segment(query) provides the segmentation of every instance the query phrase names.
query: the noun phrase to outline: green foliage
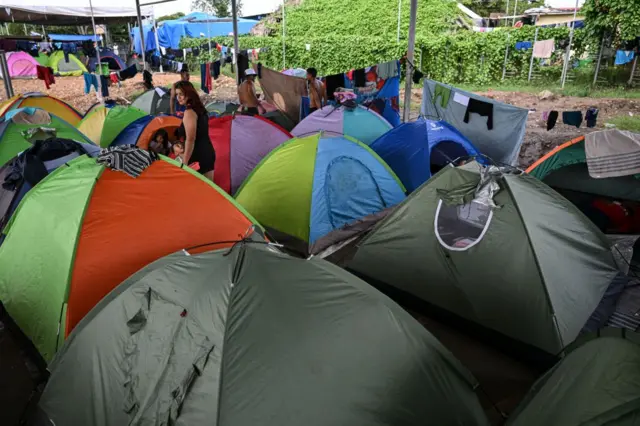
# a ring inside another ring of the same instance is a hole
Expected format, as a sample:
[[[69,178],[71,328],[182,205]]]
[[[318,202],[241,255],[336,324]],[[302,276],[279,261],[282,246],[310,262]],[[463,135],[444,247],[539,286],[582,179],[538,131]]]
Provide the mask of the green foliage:
[[[171,20],[175,20],[185,16],[186,15],[182,12],[178,12],[173,14],[167,15],[160,17],[155,21],[160,22]]]
[[[608,120],[608,122],[616,125],[619,130],[626,130],[634,132],[640,132],[640,117],[620,116]]]
[[[585,27],[590,37],[596,40],[600,38],[603,33],[608,33],[617,34],[620,40],[631,40],[640,35],[640,0],[587,0],[583,6],[582,11],[585,15]]]

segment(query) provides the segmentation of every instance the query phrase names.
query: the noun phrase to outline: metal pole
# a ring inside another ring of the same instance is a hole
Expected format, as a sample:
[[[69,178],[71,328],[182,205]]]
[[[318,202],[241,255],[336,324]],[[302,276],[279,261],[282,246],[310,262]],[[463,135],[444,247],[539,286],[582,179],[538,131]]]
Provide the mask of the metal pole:
[[[5,51],[0,49],[0,69],[2,72],[3,80],[8,100],[13,97],[14,93],[7,65]]]
[[[129,22],[127,22],[128,34],[129,43],[131,47],[130,46],[130,51],[131,51],[135,48],[132,36],[131,25]]]
[[[414,62],[415,39],[417,15],[417,6],[418,0],[411,0],[410,7],[410,19],[407,58],[405,88],[405,92],[403,122],[409,122],[410,118],[410,106],[411,96],[413,63]]]
[[[46,33],[44,25],[42,25],[42,35],[45,39],[46,37]]]
[[[569,63],[570,55],[575,27],[575,23],[577,15],[579,0],[576,0],[573,19],[570,32],[569,43],[565,57],[564,69],[562,81],[562,88],[564,88],[568,71],[568,67]]]
[[[504,81],[506,74],[506,67],[508,58],[509,48],[510,39],[510,35],[508,32],[507,36],[507,40],[505,52],[505,57],[503,65],[502,80]]]
[[[505,15],[505,19],[499,21],[505,22],[505,26],[507,25],[507,21],[506,17],[510,16],[509,15],[509,0],[507,0],[506,5]]]
[[[512,26],[516,25],[515,24],[516,17],[517,13],[518,0],[515,0],[514,12],[513,15]]]
[[[234,61],[236,65],[236,80],[237,84],[240,84],[241,78],[237,65],[238,63],[237,57],[239,53],[238,27],[237,16],[237,5],[236,0],[231,0],[232,9],[233,27],[234,49]],[[284,8],[283,11],[284,14]]]
[[[597,81],[601,64],[605,42],[605,34],[603,33],[599,52],[595,71],[593,83],[594,87],[597,83]]]
[[[144,33],[142,23],[141,10],[140,5],[140,1],[136,0],[137,18],[137,20],[139,28],[141,47],[143,63],[143,70],[146,70],[146,61],[145,46]]]
[[[402,0],[398,0],[398,14],[397,33],[397,43],[401,42],[400,41],[401,23],[401,12]]]
[[[634,59],[630,76],[628,83],[628,85],[631,85],[633,82],[636,70],[638,58],[637,55]]]
[[[285,0],[283,0],[282,4],[282,8],[283,36],[282,35],[283,41],[283,70],[287,69],[286,68],[286,40],[285,42],[286,36],[286,30],[285,9]]]
[[[156,20],[155,13],[155,9],[153,12],[153,21],[154,31],[156,46],[156,50],[160,57],[160,50],[157,25]],[[160,59],[160,69],[159,67],[160,72],[164,72],[163,71],[162,61]]]
[[[25,36],[29,36],[29,34],[27,30],[26,24],[23,24],[24,30],[24,32]]]
[[[92,0],[89,0],[91,15],[92,24],[94,36],[93,37],[96,42],[97,70],[98,70],[97,77],[98,88],[97,95],[98,100],[102,103],[104,102],[102,95],[102,87],[101,74],[102,70],[100,54],[100,49],[97,41],[98,39],[93,11]]]
[[[529,71],[528,76],[528,80],[529,82],[531,81],[533,66],[534,60],[533,49],[531,55]],[[534,37],[534,41],[533,45],[534,47],[537,40],[539,29],[539,27],[536,27],[536,29]]]

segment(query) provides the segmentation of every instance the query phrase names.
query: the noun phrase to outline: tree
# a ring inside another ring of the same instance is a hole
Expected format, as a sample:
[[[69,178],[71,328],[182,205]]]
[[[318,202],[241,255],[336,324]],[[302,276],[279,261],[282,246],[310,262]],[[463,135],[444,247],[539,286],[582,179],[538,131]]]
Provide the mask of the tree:
[[[491,13],[506,13],[511,16],[513,13],[516,6],[516,1],[514,0],[506,1],[508,0],[463,0],[462,3],[479,15],[486,18],[490,16]],[[519,0],[517,6],[516,14],[520,15],[527,9],[544,6],[544,0]],[[507,12],[507,3],[509,8],[508,13]]]
[[[640,0],[586,0],[582,10],[585,15],[585,27],[591,37],[598,39],[605,33],[612,33],[616,35],[616,39],[623,41],[630,40],[640,36]]]
[[[221,18],[228,17],[232,16],[232,9],[231,0],[193,0],[192,5],[192,9],[209,13],[213,12],[216,16]],[[236,2],[238,13],[239,14],[242,7],[242,4],[241,0],[237,0]]]
[[[185,16],[186,15],[182,12],[178,12],[173,14],[160,17],[155,21],[157,22],[161,22],[169,20],[175,20]]]

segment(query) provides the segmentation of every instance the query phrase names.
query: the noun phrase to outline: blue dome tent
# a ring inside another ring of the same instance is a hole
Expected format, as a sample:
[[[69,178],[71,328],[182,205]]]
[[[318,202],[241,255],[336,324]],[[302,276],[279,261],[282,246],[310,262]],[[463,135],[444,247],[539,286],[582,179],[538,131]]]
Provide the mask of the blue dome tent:
[[[394,171],[405,186],[408,193],[412,192],[425,182],[438,170],[460,157],[477,155],[480,153],[467,138],[451,125],[443,121],[434,121],[426,119],[420,119],[417,121],[403,124],[391,130],[377,139],[370,146]]]
[[[110,49],[100,49],[100,59],[102,64],[108,64],[111,71],[117,71],[124,70],[126,66],[123,60]],[[93,56],[89,58],[88,70],[91,72],[95,72],[97,65],[97,58]]]

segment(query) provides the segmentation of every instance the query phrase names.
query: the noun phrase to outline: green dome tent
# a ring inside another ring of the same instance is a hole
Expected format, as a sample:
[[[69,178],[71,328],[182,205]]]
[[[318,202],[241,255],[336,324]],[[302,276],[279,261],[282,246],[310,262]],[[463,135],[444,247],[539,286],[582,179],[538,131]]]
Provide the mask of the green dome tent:
[[[55,74],[62,76],[80,76],[84,73],[88,72],[83,63],[73,54],[68,54],[68,61],[65,60],[64,52],[58,50],[58,51],[53,52],[49,58],[49,66],[53,69]]]
[[[555,356],[581,332],[603,326],[611,312],[604,310],[613,308],[605,302],[618,298],[626,279],[619,273],[607,238],[567,200],[533,177],[492,167],[484,168],[473,162],[461,167],[446,167],[419,188],[373,229],[360,243],[352,259],[347,261],[347,268],[371,281],[386,284],[418,298],[432,306],[480,327]]]
[[[143,111],[133,107],[125,107],[116,105],[116,106],[109,108],[102,106],[94,108],[82,119],[78,126],[79,130],[97,145],[105,148],[110,146],[121,132],[131,124],[137,120],[147,116]],[[135,140],[130,143],[135,144]]]
[[[139,96],[132,104],[131,106],[140,110],[150,115],[166,114],[170,114],[170,94],[162,89],[156,88],[148,91]]]
[[[232,248],[195,255],[181,252],[165,257],[134,274],[103,299],[76,328],[50,367],[51,377],[40,400],[40,409],[56,425],[88,425],[117,426],[129,424],[301,426],[339,425],[468,426],[489,424],[474,392],[477,383],[461,364],[406,311],[359,279],[336,266],[319,259],[306,260],[289,257],[264,244],[246,242]]]
[[[640,336],[634,333],[626,333],[618,329],[606,329],[601,332],[573,350],[561,361],[537,382],[515,412],[511,416],[507,426],[634,426],[640,423]]]

